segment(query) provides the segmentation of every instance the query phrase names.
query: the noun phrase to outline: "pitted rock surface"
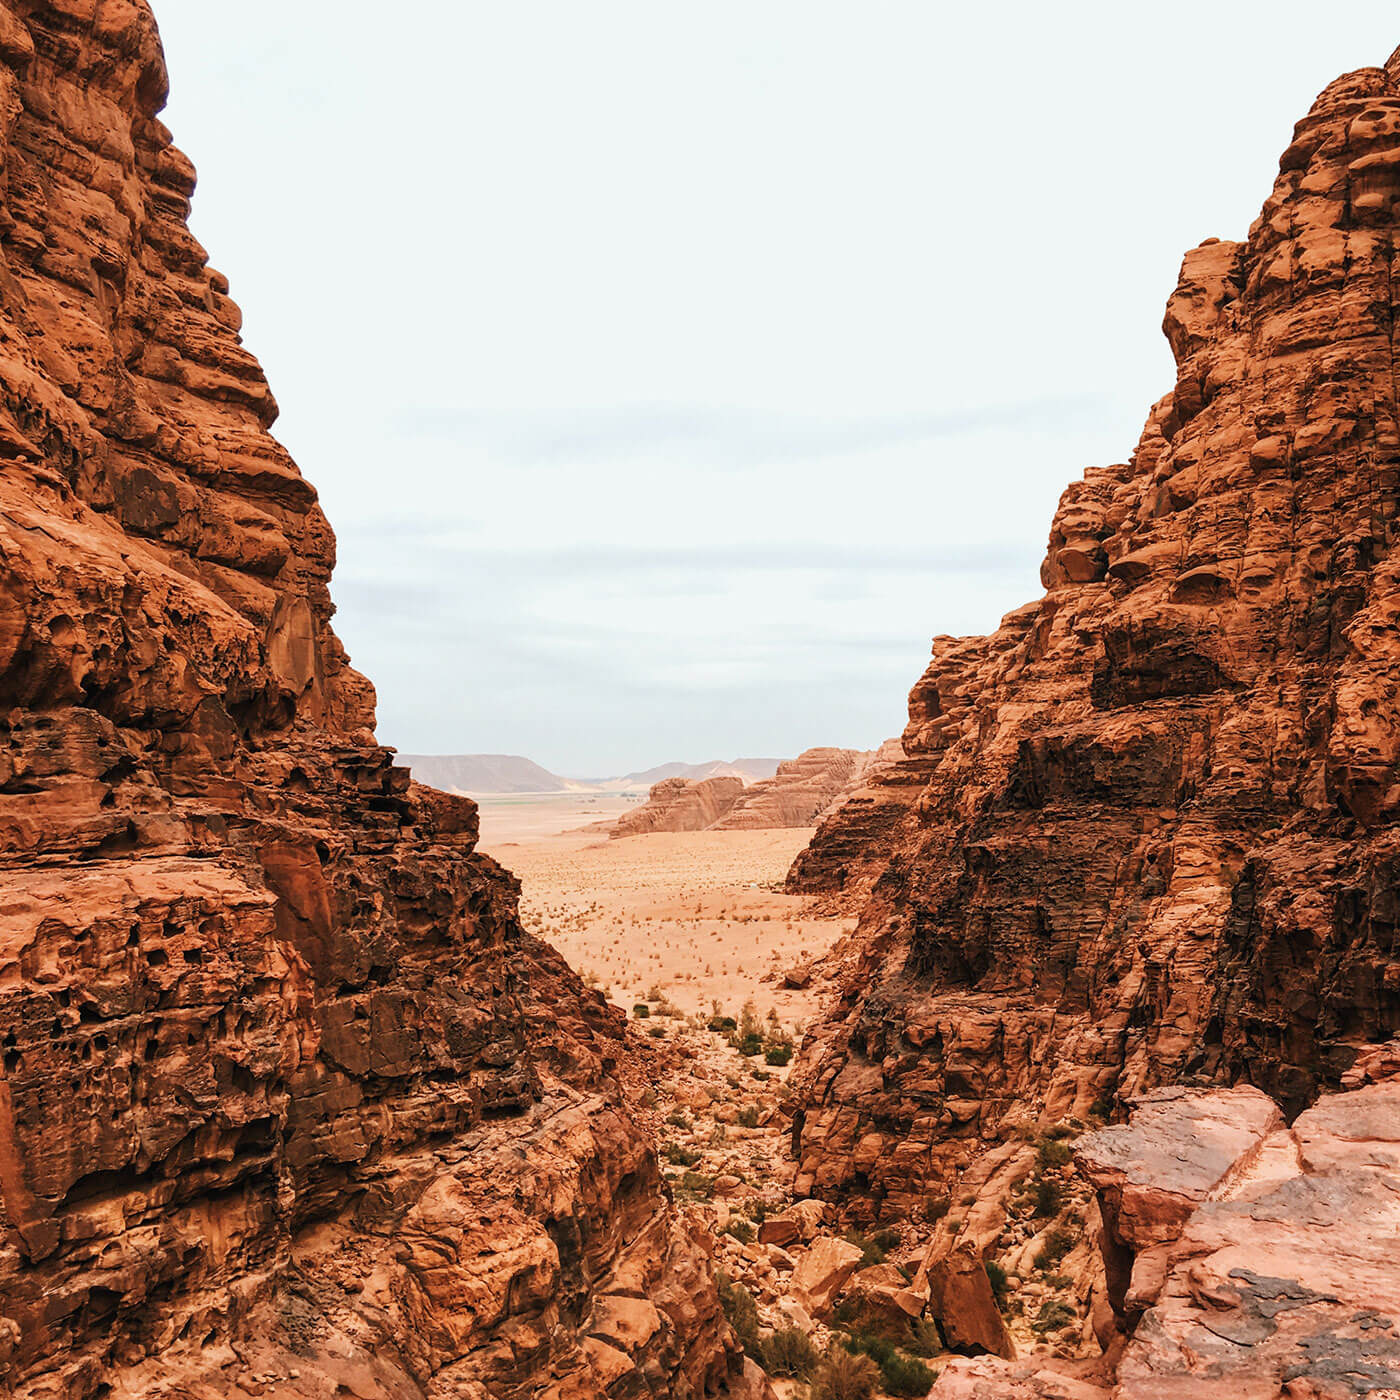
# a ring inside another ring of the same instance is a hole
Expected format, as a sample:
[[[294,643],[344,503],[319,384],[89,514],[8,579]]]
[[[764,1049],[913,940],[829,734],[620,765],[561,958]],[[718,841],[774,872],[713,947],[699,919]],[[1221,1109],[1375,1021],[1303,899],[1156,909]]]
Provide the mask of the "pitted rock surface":
[[[158,118],[168,81],[154,20],[144,0],[0,1],[0,1075],[0,1387],[13,1396],[85,1399],[105,1394],[443,1396],[691,1395],[750,1387],[717,1303],[705,1241],[680,1226],[620,1083],[628,1053],[619,1017],[516,921],[517,885],[475,847],[474,804],[415,785],[373,737],[374,695],[330,630],[334,539],[313,490],[269,431],[277,409],[258,364],[239,341],[240,313],[187,226],[195,173]],[[640,1297],[656,1311],[656,1326],[615,1325]]]
[[[825,823],[794,870],[793,886],[826,892],[870,887],[856,937],[861,953],[832,1012],[809,1035],[795,1076],[797,1189],[836,1202],[855,1220],[908,1217],[1020,1124],[1108,1114],[1134,1095],[1182,1080],[1253,1084],[1294,1114],[1341,1080],[1361,1046],[1400,1028],[1400,730],[1394,722],[1400,666],[1400,425],[1397,421],[1395,243],[1400,221],[1400,57],[1332,82],[1297,126],[1260,215],[1242,242],[1209,241],[1187,255],[1163,325],[1177,364],[1176,384],[1154,408],[1129,462],[1091,469],[1065,492],[1052,525],[1041,598],[1009,614],[991,637],[935,640],[932,664],[911,693],[902,764]]]

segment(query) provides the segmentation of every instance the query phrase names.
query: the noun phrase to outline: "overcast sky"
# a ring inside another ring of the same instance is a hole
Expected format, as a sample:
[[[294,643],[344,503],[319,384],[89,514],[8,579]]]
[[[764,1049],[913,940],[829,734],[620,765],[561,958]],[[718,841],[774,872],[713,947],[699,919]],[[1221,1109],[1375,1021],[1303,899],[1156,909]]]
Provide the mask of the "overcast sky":
[[[1294,122],[1338,72],[1384,61],[1400,39],[1394,4],[1351,2],[1325,23],[1314,1],[950,5],[931,0],[422,0],[387,12],[380,0],[154,0],[173,74],[168,123],[201,172],[193,225],[245,311],[245,343],[263,362],[284,412],[276,430],[319,490],[340,540],[337,631],[380,692],[380,738],[408,752],[519,752],[566,776],[602,776],[667,760],[791,754],[813,744],[872,746],[903,727],[905,697],[936,633],[982,632],[1039,591],[1038,570],[1058,493],[1087,466],[1127,458],[1150,404],[1174,377],[1159,322],[1184,250],[1208,236],[1242,237],[1267,193]]]

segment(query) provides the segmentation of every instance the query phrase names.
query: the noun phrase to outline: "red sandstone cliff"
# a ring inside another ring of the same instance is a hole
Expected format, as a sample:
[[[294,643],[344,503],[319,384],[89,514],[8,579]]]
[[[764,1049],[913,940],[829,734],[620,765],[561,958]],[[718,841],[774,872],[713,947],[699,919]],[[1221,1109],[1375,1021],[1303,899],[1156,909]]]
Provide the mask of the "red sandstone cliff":
[[[801,1187],[865,1216],[910,1214],[1028,1119],[1052,1122],[1183,1077],[1256,1085],[1296,1112],[1340,1077],[1363,1047],[1400,1027],[1400,730],[1396,723],[1400,619],[1396,245],[1400,219],[1400,52],[1383,68],[1364,69],[1330,84],[1297,127],[1263,211],[1243,243],[1210,241],[1188,254],[1164,321],[1178,371],[1128,463],[1092,470],[1065,492],[1052,527],[1042,598],[1008,615],[990,638],[936,640],[932,664],[911,695],[905,764],[823,828],[793,877],[797,887],[874,886],[860,917],[861,966],[803,1049],[794,1135]]]
[[[257,363],[239,342],[239,312],[186,226],[195,173],[159,121],[167,73],[145,0],[5,0],[0,8],[0,1128],[0,1386],[21,1397],[153,1393],[391,1396],[699,1395],[740,1381],[703,1248],[676,1224],[652,1154],[618,1087],[625,1034],[617,1016],[517,922],[515,882],[474,848],[475,806],[416,785],[373,740],[374,696],[330,630],[333,537],[310,486],[268,431],[277,409]]]

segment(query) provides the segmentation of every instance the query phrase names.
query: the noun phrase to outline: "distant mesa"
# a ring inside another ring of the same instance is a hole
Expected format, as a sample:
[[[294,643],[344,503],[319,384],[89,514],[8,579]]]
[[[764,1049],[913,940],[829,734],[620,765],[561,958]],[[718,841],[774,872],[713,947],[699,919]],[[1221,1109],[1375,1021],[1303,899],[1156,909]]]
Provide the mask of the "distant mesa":
[[[398,764],[410,768],[416,781],[455,793],[485,796],[539,794],[590,791],[617,793],[643,790],[664,779],[699,780],[725,776],[745,784],[772,778],[781,765],[777,758],[740,758],[730,761],[716,760],[695,764],[672,762],[618,777],[582,779],[560,777],[524,756],[495,754],[398,755]]]
[[[448,755],[411,755],[399,754],[397,762],[412,771],[414,779],[429,786],[450,792],[480,794],[539,794],[565,791],[572,785],[523,756],[490,754]]]
[[[875,752],[823,747],[808,749],[797,758],[775,764],[771,777],[748,784],[734,767],[698,779],[667,775],[653,785],[647,803],[619,819],[610,835],[618,838],[652,833],[715,830],[801,828],[816,825],[824,815],[853,795],[871,776],[874,770],[895,758],[891,742]]]
[[[741,758],[730,761],[714,760],[701,764],[667,763],[644,771],[631,773],[620,779],[607,781],[635,785],[650,785],[666,779],[679,778],[696,781],[717,777],[736,776],[748,781],[758,781],[771,778],[777,773],[781,760],[774,758]]]

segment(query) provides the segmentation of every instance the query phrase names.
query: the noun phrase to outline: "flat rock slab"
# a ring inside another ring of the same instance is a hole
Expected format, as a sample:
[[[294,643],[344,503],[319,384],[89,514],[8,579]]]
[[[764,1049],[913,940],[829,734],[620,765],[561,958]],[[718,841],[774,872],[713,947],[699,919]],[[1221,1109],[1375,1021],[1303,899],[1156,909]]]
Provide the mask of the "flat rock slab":
[[[1196,1207],[1251,1161],[1269,1134],[1283,1124],[1278,1105],[1256,1089],[1243,1087],[1230,1090],[1200,1091],[1177,1088],[1158,1090],[1141,1098],[1128,1124],[1107,1127],[1080,1140],[1074,1155],[1092,1184],[1105,1195],[1115,1235],[1125,1244],[1138,1250],[1175,1239]]]

